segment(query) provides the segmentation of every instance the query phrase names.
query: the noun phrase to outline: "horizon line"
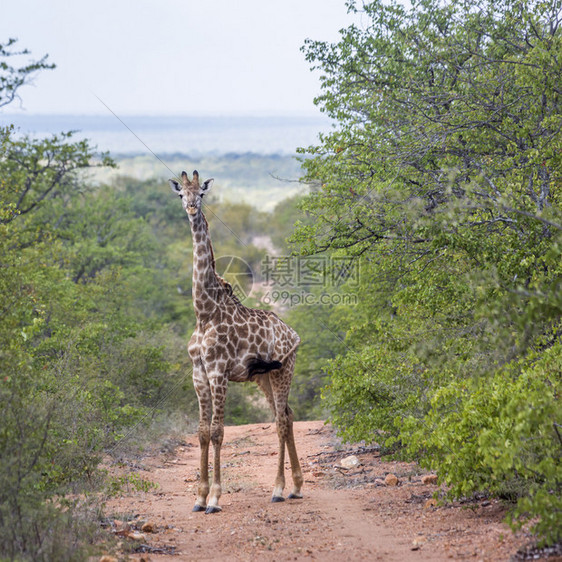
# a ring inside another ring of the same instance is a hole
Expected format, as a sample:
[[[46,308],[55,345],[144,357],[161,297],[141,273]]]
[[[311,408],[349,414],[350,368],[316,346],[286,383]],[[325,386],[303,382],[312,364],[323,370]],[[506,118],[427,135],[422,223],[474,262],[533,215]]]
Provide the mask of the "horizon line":
[[[261,112],[213,112],[185,113],[181,112],[175,113],[146,113],[132,112],[120,113],[119,115],[125,118],[136,117],[149,117],[162,118],[166,117],[170,118],[174,117],[205,118],[214,117],[218,118],[223,117],[238,117],[249,118],[272,117],[290,117],[313,118],[321,118],[330,119],[327,115],[319,111],[317,112],[300,111],[292,112]],[[106,112],[99,112],[95,113],[85,112],[36,112],[0,110],[0,120],[3,116],[30,117],[111,117],[113,116]]]

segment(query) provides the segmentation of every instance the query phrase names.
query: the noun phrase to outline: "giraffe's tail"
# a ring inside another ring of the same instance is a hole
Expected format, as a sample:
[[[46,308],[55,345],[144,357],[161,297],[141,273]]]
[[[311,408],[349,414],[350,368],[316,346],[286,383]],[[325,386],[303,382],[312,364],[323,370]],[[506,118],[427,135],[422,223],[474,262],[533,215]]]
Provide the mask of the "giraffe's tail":
[[[248,380],[252,380],[254,376],[268,373],[268,372],[282,368],[285,361],[293,352],[295,352],[301,342],[300,338],[297,336],[294,344],[289,351],[285,353],[281,361],[273,360],[268,361],[257,357],[248,362],[247,366],[248,374]]]
[[[250,361],[247,366],[249,378],[252,379],[256,375],[264,374],[268,372],[282,367],[282,363],[279,361],[267,361],[260,358],[255,358]]]

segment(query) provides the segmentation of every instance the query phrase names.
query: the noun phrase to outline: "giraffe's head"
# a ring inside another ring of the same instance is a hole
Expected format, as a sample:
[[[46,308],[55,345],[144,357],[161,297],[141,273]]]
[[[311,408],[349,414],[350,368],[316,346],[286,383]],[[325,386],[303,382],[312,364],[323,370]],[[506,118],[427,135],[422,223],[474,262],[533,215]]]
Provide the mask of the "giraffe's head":
[[[175,180],[171,179],[169,181],[172,191],[181,197],[183,206],[190,218],[200,213],[202,200],[203,195],[208,192],[212,185],[214,180],[212,179],[207,180],[200,186],[198,173],[195,169],[191,182],[184,170],[181,175],[181,183]]]

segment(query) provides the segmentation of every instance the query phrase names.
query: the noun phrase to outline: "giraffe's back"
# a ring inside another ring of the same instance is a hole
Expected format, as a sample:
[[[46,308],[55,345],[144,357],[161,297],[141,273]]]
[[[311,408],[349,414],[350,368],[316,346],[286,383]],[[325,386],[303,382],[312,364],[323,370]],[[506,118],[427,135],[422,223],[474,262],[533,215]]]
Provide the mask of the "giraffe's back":
[[[201,339],[201,356],[207,369],[217,369],[226,371],[230,380],[235,381],[251,380],[253,374],[280,368],[289,355],[297,349],[300,339],[296,331],[286,324],[274,312],[248,308],[241,304],[230,310],[219,309],[210,321],[206,323]]]
[[[276,335],[275,339],[274,354],[275,358],[281,361],[284,361],[288,355],[297,349],[301,341],[296,331],[284,322],[274,313],[270,311],[265,311],[269,317],[270,321],[274,327]]]

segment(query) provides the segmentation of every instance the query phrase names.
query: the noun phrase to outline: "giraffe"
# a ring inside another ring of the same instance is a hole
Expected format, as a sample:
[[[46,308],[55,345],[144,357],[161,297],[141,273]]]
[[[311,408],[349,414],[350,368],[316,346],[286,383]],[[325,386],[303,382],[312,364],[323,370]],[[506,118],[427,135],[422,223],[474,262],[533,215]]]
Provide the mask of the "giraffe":
[[[293,413],[287,402],[294,369],[297,348],[301,342],[297,333],[272,312],[245,307],[234,293],[231,286],[216,273],[213,250],[207,222],[202,210],[202,198],[212,186],[214,180],[210,179],[200,184],[198,171],[194,170],[191,182],[184,170],[181,175],[181,182],[169,179],[173,192],[181,197],[183,207],[189,218],[193,242],[193,274],[192,297],[197,320],[195,330],[188,344],[188,352],[193,365],[193,380],[199,403],[200,478],[194,511],[204,511],[208,514],[221,511],[219,500],[221,496],[221,467],[220,456],[224,433],[224,409],[228,382],[244,382],[254,380],[263,392],[275,417],[279,443],[278,467],[271,502],[284,502],[283,492],[285,485],[284,467],[286,446],[288,452],[294,485],[288,499],[300,499],[303,479],[293,433]],[[214,450],[212,484],[209,488],[208,457],[210,442]]]

